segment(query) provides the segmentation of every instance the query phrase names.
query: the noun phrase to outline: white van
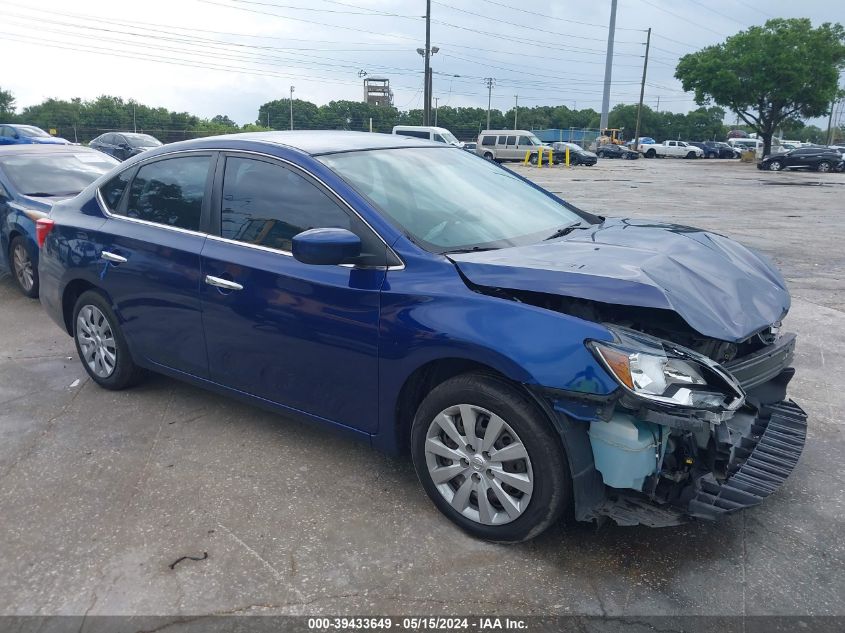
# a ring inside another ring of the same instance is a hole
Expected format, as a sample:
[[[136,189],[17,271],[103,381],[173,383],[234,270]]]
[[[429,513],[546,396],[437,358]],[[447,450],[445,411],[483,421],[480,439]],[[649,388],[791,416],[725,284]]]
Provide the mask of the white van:
[[[428,126],[394,126],[392,130],[392,134],[410,137],[420,138],[448,144],[458,147],[464,146],[450,131],[442,127]]]
[[[537,148],[544,145],[542,141],[530,131],[524,130],[487,130],[481,132],[478,138],[476,149],[477,154],[489,160],[501,161],[512,160],[523,160],[527,151],[537,153]]]

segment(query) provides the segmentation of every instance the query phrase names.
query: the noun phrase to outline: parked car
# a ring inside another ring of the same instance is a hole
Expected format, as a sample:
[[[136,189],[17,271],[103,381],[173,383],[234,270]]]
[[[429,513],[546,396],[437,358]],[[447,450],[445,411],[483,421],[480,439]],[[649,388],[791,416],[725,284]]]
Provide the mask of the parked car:
[[[641,144],[653,144],[657,142],[654,138],[650,137],[639,137],[639,142],[637,143],[633,138],[625,143],[625,146],[630,149],[635,149],[635,146]]]
[[[475,142],[465,142],[462,147],[462,149],[475,153],[475,151],[477,147],[477,143]]]
[[[28,145],[0,147],[0,269],[9,270],[18,287],[26,296],[37,297],[39,292],[38,249],[36,238],[36,223],[39,218],[46,217],[52,205],[57,201],[72,197],[117,164],[115,160],[87,148],[69,145]]]
[[[41,302],[52,319],[75,340],[80,360],[93,381],[108,390],[129,387],[149,369],[350,434],[389,452],[409,451],[423,487],[439,510],[470,534],[500,542],[534,538],[566,512],[586,521],[609,516],[621,524],[674,525],[691,516],[710,520],[761,502],[787,478],[798,461],[806,436],[806,414],[786,397],[796,337],[779,331],[791,301],[783,279],[768,258],[722,235],[650,220],[604,218],[578,209],[509,170],[439,143],[370,133],[301,131],[244,134],[191,140],[157,148],[124,163],[41,220]]]
[[[463,143],[458,140],[450,131],[445,128],[432,126],[393,126],[392,134],[435,141],[459,147],[463,147]]]
[[[124,132],[110,132],[98,136],[89,143],[90,147],[110,155],[121,161],[151,149],[163,145],[158,139],[148,134]]]
[[[526,130],[485,130],[480,133],[477,144],[476,153],[486,159],[499,162],[508,161],[521,161],[525,159],[525,155],[529,152],[529,157],[535,157],[539,154],[540,148],[546,148],[544,144],[533,132]]]
[[[66,145],[71,142],[63,138],[52,136],[42,129],[31,125],[9,124],[0,124],[0,146],[5,145],[34,144],[59,144]]]
[[[667,140],[660,144],[639,144],[638,149],[646,158],[665,157],[685,158],[688,159],[701,158],[704,154],[702,149],[689,144],[683,141]]]
[[[619,145],[605,144],[598,147],[595,153],[598,158],[616,158],[629,159],[631,160],[639,158],[639,153]]]
[[[581,165],[592,166],[597,163],[597,156],[595,153],[585,150],[575,143],[561,142],[555,142],[550,145],[554,151],[553,158],[555,163],[565,163],[566,149],[569,149],[571,165]]]
[[[757,165],[759,169],[774,171],[780,171],[786,169],[810,169],[821,172],[842,171],[843,167],[843,156],[835,150],[823,147],[806,147],[787,151],[783,153],[773,154],[764,158]]]
[[[734,159],[740,157],[740,151],[736,150],[726,143],[714,141],[705,141],[701,142],[693,142],[688,144],[702,149],[704,158],[713,159]]]

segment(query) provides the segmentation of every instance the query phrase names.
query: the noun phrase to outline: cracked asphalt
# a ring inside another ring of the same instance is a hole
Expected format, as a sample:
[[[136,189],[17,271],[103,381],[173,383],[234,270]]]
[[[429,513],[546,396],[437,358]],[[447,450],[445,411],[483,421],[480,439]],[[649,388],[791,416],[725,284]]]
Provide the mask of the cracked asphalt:
[[[784,328],[800,333],[792,395],[811,415],[805,456],[784,488],[762,505],[715,525],[702,523],[667,529],[561,526],[526,544],[505,547],[468,538],[439,515],[418,484],[409,460],[386,457],[360,444],[160,376],[134,389],[113,394],[88,381],[70,340],[51,323],[36,302],[19,295],[8,276],[0,277],[0,615],[197,615],[221,613],[326,614],[697,615],[845,615],[845,482],[841,465],[845,447],[841,412],[845,407],[845,248],[845,174],[764,173],[732,161],[604,161],[592,168],[515,168],[586,209],[600,214],[658,218],[704,227],[737,238],[767,253],[782,268],[793,293],[793,307]]]

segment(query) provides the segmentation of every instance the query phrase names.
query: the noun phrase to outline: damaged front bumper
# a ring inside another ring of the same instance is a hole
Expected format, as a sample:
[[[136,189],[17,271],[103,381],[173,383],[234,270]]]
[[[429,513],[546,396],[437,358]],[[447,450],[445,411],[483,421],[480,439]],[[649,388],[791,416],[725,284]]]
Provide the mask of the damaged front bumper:
[[[636,405],[621,392],[606,402],[578,400],[572,394],[546,393],[571,462],[576,518],[580,520],[613,519],[617,524],[659,527],[682,524],[692,518],[711,520],[759,503],[777,490],[795,469],[804,446],[807,429],[807,414],[786,396],[787,385],[795,373],[791,366],[794,354],[795,336],[787,334],[762,350],[724,366],[747,393],[744,405],[732,414],[718,418],[643,404]],[[614,431],[614,425],[620,425],[621,431]]]

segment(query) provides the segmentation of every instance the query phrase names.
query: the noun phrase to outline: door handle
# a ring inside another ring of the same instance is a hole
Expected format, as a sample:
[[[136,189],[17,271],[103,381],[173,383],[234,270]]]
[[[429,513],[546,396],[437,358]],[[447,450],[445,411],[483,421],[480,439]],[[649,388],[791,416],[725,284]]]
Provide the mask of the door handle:
[[[114,263],[125,263],[128,261],[125,257],[106,251],[101,251],[101,259]]]
[[[242,290],[243,286],[236,282],[208,275],[205,275],[205,283],[212,286],[226,290]]]

